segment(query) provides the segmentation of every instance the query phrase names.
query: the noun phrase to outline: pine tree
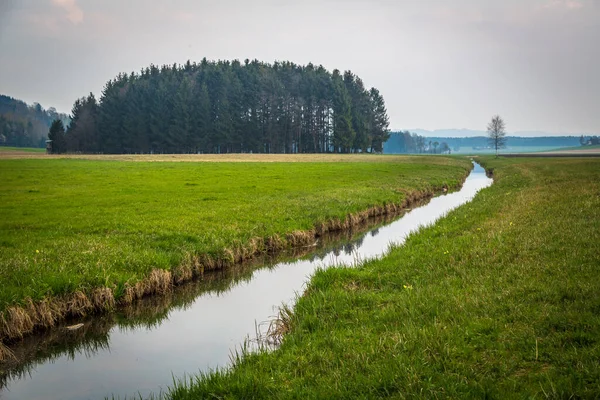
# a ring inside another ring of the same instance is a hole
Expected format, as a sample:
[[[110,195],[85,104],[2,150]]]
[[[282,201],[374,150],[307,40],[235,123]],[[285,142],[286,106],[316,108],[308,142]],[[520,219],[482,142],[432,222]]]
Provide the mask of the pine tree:
[[[53,120],[53,122],[49,130],[48,135],[48,139],[52,141],[51,145],[53,154],[60,154],[65,153],[67,149],[65,135],[65,129],[63,123],[60,119]]]
[[[383,152],[383,143],[387,141],[390,135],[389,128],[389,122],[385,105],[383,98],[377,89],[373,88],[370,90],[371,106],[373,122],[372,131],[372,143],[371,147],[373,152]]]
[[[339,71],[335,70],[333,74],[334,94],[333,106],[334,110],[334,129],[333,138],[334,152],[348,153],[354,142],[355,134],[352,124],[351,100],[347,90],[343,83],[341,76],[339,75]]]
[[[98,103],[93,96],[76,100],[73,109],[73,121],[69,126],[67,137],[71,151],[118,153],[127,152],[265,152],[270,153],[289,152],[350,152],[381,151],[383,143],[389,135],[385,105],[379,93],[374,89],[367,91],[359,77],[348,71],[342,76],[338,70],[331,73],[321,66],[308,65],[300,66],[290,62],[277,62],[271,65],[256,60],[211,62],[204,59],[199,63],[187,62],[183,65],[148,66],[139,73],[120,74],[106,84]]]

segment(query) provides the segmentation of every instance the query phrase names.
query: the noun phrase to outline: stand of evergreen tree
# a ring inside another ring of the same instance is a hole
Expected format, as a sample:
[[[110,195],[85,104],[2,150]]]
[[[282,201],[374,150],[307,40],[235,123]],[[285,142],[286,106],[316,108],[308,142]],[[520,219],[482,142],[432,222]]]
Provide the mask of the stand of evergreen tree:
[[[151,65],[139,73],[121,74],[106,83],[99,101],[92,95],[76,100],[72,112],[72,119],[66,133],[67,150],[71,152],[106,153],[320,153],[381,152],[385,141],[389,138],[388,118],[383,98],[375,88],[366,90],[361,79],[348,70],[342,75],[337,69],[330,73],[321,66],[308,65],[300,66],[290,62],[263,63],[256,60],[211,62],[204,59],[199,63],[158,67]]]

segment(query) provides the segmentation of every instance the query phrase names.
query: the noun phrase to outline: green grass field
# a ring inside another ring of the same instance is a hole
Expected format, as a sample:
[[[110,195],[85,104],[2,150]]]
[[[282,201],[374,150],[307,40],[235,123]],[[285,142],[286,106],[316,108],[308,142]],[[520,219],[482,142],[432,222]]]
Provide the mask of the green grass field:
[[[373,206],[400,202],[409,192],[458,185],[470,167],[467,159],[412,157],[379,157],[377,162],[220,163],[216,162],[195,163],[95,161],[75,159],[38,159],[0,160],[0,312],[11,306],[82,290],[85,294],[98,287],[110,287],[117,297],[123,294],[123,288],[144,278],[155,268],[168,270],[179,265],[186,257],[201,254],[223,255],[224,250],[243,246],[254,238],[267,238],[300,230],[311,230],[317,222],[335,218],[340,219]]]
[[[508,146],[499,150],[499,154],[514,153],[530,153],[552,151],[558,150],[556,146]],[[462,155],[495,155],[495,149],[483,149],[475,150],[470,147],[465,147],[456,152],[454,150],[451,154]]]
[[[333,268],[316,274],[288,317],[288,332],[279,351],[251,354],[237,360],[231,370],[218,371],[178,385],[168,396],[177,399],[214,398],[494,398],[599,398],[600,386],[600,159],[499,159],[483,158],[484,165],[494,171],[495,185],[482,191],[472,202],[452,212],[434,226],[421,231],[381,260],[371,261],[356,268]]]

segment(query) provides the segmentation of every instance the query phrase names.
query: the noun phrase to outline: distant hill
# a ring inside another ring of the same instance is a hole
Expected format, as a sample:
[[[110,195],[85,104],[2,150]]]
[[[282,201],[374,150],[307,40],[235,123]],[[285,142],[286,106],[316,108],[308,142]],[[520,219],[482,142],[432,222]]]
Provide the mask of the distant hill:
[[[426,136],[422,134],[423,130],[392,132],[389,139],[384,145],[384,153],[393,154],[416,153],[483,153],[492,151],[486,132],[466,130],[439,130],[433,132],[438,133],[454,134],[455,136]],[[511,152],[532,152],[549,150],[559,148],[581,146],[580,136],[554,136],[524,137],[512,136],[507,136],[506,148],[502,151]],[[456,136],[462,132],[463,136]],[[590,135],[583,137],[589,139]],[[479,134],[476,136],[470,135]]]
[[[483,130],[474,130],[462,128],[463,129],[439,129],[431,131],[432,130],[416,129],[410,129],[409,131],[417,134],[426,138],[459,138],[483,136],[487,136],[487,132]],[[581,135],[586,136],[593,136],[598,134],[596,133],[554,133],[539,131],[517,131],[513,132],[507,132],[507,135],[514,137],[530,138],[533,137],[580,137]]]
[[[63,113],[58,113],[55,108],[51,107],[46,110],[38,103],[30,105],[24,102],[5,95],[0,95],[0,146],[31,147],[45,147],[45,143],[50,125],[56,119],[62,120],[65,125],[69,123],[69,116]]]

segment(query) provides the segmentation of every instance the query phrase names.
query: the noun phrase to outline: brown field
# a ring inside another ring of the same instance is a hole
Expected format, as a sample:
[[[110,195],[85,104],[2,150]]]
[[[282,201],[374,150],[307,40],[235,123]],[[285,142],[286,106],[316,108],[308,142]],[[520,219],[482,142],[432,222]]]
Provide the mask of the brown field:
[[[160,162],[381,162],[389,162],[400,158],[405,161],[408,158],[417,156],[395,155],[365,154],[236,154],[153,154],[103,155],[75,154],[57,155],[50,155],[43,153],[37,153],[21,151],[4,151],[0,149],[0,159],[73,159],[127,161]]]
[[[581,149],[563,150],[551,151],[545,153],[556,154],[600,154],[600,148],[583,148]]]
[[[541,152],[533,153],[513,153],[501,154],[502,156],[511,157],[600,157],[600,148],[582,148],[584,149],[579,149],[557,150]]]

